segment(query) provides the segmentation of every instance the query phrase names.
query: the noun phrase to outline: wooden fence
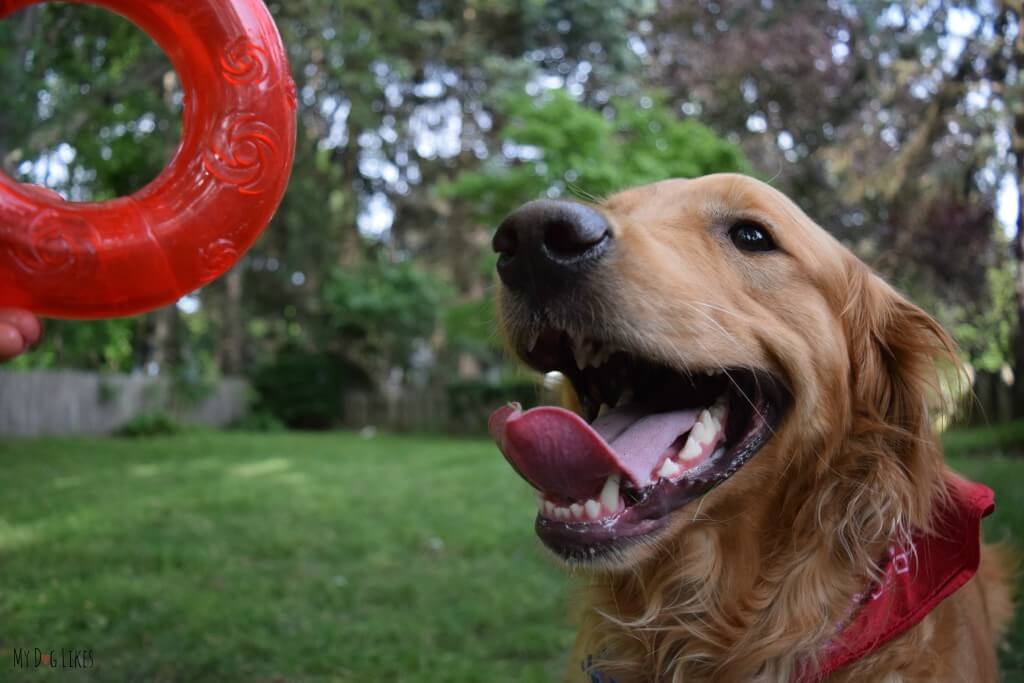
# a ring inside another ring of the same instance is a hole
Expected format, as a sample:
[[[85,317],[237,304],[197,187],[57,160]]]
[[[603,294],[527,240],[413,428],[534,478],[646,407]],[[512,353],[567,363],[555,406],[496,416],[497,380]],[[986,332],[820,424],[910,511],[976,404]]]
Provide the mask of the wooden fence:
[[[446,396],[443,392],[427,390],[406,390],[395,396],[388,396],[358,392],[349,393],[344,396],[343,415],[343,427],[350,429],[372,428],[395,432],[452,432]]]
[[[174,401],[170,379],[136,374],[110,374],[76,371],[40,371],[22,372],[0,371],[0,435],[36,436],[40,435],[103,434],[111,432],[140,414],[159,411],[172,415],[184,421],[218,427],[225,426],[243,415],[247,406],[247,384],[243,379],[231,378],[222,379],[207,396],[193,406],[184,406]]]
[[[0,372],[0,435],[95,434],[109,433],[140,414],[159,411],[173,415],[185,421],[221,428],[243,416],[247,406],[247,385],[243,379],[224,378],[206,398],[188,409],[174,404],[169,380],[137,374],[119,375],[72,371]],[[344,396],[342,427],[355,430],[370,428],[393,432],[423,432],[469,434],[485,433],[488,414],[501,403],[476,406],[470,409],[453,410],[444,391],[436,389],[419,390],[406,388],[394,395],[349,392]],[[973,405],[961,415],[958,422],[984,424],[1008,420],[1010,413],[1009,387],[997,376],[979,375],[975,380]],[[554,402],[557,397],[544,395],[545,402]]]

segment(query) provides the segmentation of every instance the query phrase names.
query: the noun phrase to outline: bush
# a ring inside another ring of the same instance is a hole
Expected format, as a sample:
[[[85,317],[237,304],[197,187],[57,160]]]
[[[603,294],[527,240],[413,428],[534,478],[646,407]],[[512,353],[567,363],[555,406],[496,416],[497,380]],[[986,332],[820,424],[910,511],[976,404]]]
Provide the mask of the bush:
[[[462,380],[449,383],[446,388],[451,426],[454,430],[469,433],[477,433],[485,431],[488,417],[495,409],[509,402],[518,402],[526,409],[538,405],[540,398],[540,387],[536,381],[517,377],[494,382],[483,380]]]
[[[448,289],[442,280],[409,261],[391,262],[381,259],[372,259],[352,269],[337,268],[331,272],[323,287],[322,298],[331,342],[342,345],[346,356],[379,376],[392,367],[406,367],[418,340],[427,340],[434,334],[438,321],[438,314]]]
[[[141,414],[131,419],[116,430],[113,435],[120,437],[133,438],[143,438],[161,436],[169,436],[181,433],[184,429],[183,425],[166,414],[157,412]]]
[[[236,431],[261,432],[276,432],[285,431],[287,427],[284,422],[274,415],[264,410],[251,410],[242,417],[231,424],[229,428]]]
[[[328,429],[340,420],[342,411],[342,394],[344,389],[354,386],[364,386],[366,382],[365,374],[354,366],[326,353],[310,351],[292,345],[284,348],[270,361],[256,368],[251,379],[257,397],[252,408],[255,413],[270,416],[292,429]]]

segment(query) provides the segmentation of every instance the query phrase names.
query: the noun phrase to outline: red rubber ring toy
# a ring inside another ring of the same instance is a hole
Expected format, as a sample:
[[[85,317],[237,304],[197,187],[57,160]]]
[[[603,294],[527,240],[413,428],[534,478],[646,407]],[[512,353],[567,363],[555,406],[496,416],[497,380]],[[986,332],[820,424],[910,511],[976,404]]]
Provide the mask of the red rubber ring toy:
[[[185,94],[182,141],[171,163],[153,182],[131,196],[100,203],[68,203],[51,193],[18,184],[0,172],[0,306],[25,308],[41,315],[82,319],[128,315],[166,305],[222,275],[242,256],[272,219],[287,185],[294,156],[297,98],[280,35],[262,0],[71,0],[76,3],[98,5],[118,13],[139,26],[162,47],[179,75]],[[0,0],[0,20],[12,12],[46,0]]]

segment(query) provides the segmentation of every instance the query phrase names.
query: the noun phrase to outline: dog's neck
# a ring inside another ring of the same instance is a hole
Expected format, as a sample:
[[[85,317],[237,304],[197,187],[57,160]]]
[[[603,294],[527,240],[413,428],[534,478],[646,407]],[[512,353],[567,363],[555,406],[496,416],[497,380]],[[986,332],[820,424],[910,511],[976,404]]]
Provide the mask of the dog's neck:
[[[651,672],[661,672],[656,680],[673,680],[673,673],[682,672],[681,680],[792,680],[802,666],[819,655],[849,616],[855,596],[865,588],[889,544],[900,534],[901,513],[893,506],[890,516],[875,521],[892,533],[880,534],[853,549],[843,525],[851,522],[841,518],[830,519],[828,510],[813,510],[799,501],[820,500],[823,491],[807,497],[792,483],[786,489],[785,499],[760,496],[735,499],[732,507],[721,507],[692,521],[638,571],[604,575],[595,580],[580,636],[579,650],[603,660],[601,671],[617,683],[651,680]],[[840,500],[857,492],[833,492]]]

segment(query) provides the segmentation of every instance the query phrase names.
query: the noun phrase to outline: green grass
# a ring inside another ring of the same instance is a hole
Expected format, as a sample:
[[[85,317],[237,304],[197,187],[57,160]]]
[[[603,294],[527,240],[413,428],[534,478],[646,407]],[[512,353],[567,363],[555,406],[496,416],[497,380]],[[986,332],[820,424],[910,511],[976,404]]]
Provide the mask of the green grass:
[[[567,623],[567,588],[562,574],[539,550],[532,532],[532,496],[487,442],[421,438],[364,440],[351,435],[204,435],[131,441],[111,439],[16,441],[0,444],[0,680],[40,680],[55,672],[33,671],[12,674],[10,648],[92,648],[96,664],[90,672],[57,671],[60,680],[145,681],[551,681],[559,675],[573,634]]]
[[[571,584],[539,549],[532,532],[532,495],[486,441],[433,438],[359,437],[346,434],[191,434],[143,440],[83,439],[10,440],[0,445],[0,680],[285,682],[316,681],[551,681],[562,673],[573,633],[567,618]],[[996,488],[1000,511],[985,524],[988,537],[1018,542],[1024,530],[1024,460],[1002,457],[953,460],[959,470]],[[96,666],[88,671],[12,670],[11,648],[92,649]],[[1019,622],[1004,658],[1006,680],[1024,680],[1024,622]],[[969,451],[985,439],[976,435],[968,439]]]
[[[961,428],[945,434],[943,439],[947,455],[953,457],[975,455],[1024,455],[1024,420],[1010,423],[976,428]]]

